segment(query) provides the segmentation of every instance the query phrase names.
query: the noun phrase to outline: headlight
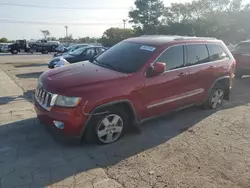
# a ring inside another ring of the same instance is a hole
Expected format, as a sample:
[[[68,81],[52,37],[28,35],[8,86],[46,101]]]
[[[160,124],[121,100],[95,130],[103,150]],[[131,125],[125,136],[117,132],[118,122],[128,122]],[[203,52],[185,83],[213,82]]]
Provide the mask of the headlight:
[[[77,106],[80,102],[81,98],[77,97],[69,97],[58,95],[55,103],[56,106],[67,107],[73,107]]]
[[[53,64],[61,60],[59,59],[61,58],[54,58],[56,59],[52,59],[50,62],[50,64]]]

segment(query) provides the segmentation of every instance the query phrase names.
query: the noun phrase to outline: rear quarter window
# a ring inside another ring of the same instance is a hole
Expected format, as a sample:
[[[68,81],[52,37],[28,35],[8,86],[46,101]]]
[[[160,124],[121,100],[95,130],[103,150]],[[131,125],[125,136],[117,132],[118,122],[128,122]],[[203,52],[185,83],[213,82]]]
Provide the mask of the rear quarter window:
[[[227,54],[221,46],[217,44],[207,44],[207,45],[209,52],[209,60],[211,61],[215,61],[229,58],[228,54]]]

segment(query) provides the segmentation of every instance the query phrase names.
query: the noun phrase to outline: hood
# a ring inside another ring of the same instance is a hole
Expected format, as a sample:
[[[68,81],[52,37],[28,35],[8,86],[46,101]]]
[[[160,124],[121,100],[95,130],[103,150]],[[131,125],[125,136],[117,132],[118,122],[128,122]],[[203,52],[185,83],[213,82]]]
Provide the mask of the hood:
[[[61,67],[47,71],[42,74],[40,78],[40,81],[43,85],[48,91],[56,93],[61,92],[66,89],[68,89],[74,87],[86,86],[96,84],[107,81],[127,76],[127,74],[121,73],[111,70],[104,68],[89,62],[90,61],[84,61],[86,62],[77,63],[66,66]]]

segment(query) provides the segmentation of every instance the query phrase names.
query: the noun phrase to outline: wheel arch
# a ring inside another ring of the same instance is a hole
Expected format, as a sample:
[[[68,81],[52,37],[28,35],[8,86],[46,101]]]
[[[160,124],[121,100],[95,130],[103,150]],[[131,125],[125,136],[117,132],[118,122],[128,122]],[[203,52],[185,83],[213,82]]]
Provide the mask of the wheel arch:
[[[83,136],[87,129],[90,121],[93,116],[103,114],[108,113],[107,108],[114,107],[123,107],[123,108],[128,115],[131,122],[132,123],[136,123],[138,122],[137,115],[136,111],[133,104],[128,100],[126,99],[122,99],[124,100],[120,100],[107,103],[101,105],[94,108],[89,115],[85,123],[85,124],[82,129],[81,133],[81,137]]]
[[[212,90],[216,85],[220,84],[225,86],[225,92],[224,99],[229,100],[230,92],[230,77],[228,76],[223,76],[218,78],[217,78],[213,83],[211,87],[209,88],[208,95],[209,95]]]

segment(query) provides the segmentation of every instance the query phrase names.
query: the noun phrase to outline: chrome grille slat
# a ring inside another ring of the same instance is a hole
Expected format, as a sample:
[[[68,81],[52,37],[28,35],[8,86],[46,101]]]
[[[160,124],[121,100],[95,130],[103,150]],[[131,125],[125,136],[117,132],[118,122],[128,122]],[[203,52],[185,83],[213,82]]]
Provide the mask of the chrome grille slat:
[[[45,99],[45,104],[46,106],[50,106],[48,103],[49,93],[47,93]]]
[[[38,102],[40,106],[49,111],[50,111],[50,110],[53,105],[51,105],[52,98],[56,96],[56,95],[46,91],[46,90],[41,87],[38,87],[35,92],[35,98],[37,102]]]

